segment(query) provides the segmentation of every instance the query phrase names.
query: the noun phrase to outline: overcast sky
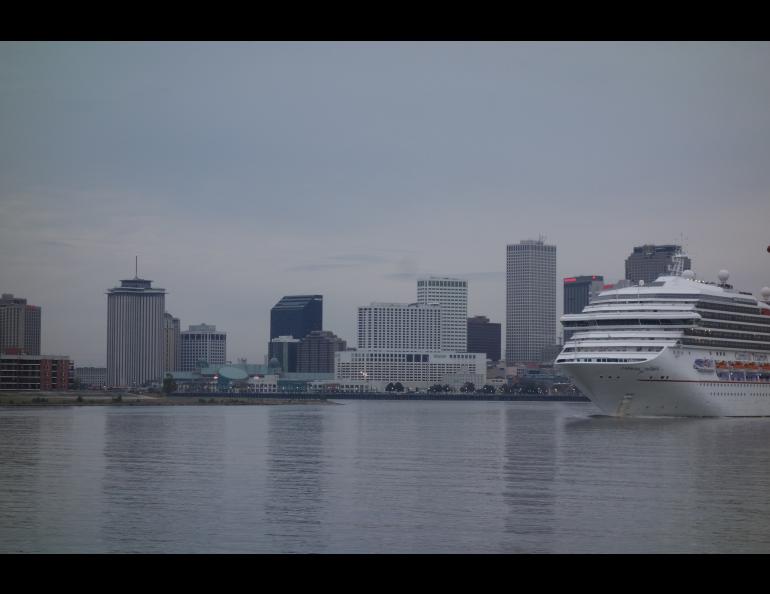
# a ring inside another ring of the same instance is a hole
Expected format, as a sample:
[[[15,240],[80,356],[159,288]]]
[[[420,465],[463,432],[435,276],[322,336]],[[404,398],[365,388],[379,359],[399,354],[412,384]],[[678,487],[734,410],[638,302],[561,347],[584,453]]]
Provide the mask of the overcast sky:
[[[770,48],[767,42],[530,43],[29,43],[1,42],[0,47],[0,288],[43,307],[42,348],[45,353],[70,355],[78,365],[105,365],[107,290],[134,275],[134,255],[140,256],[140,275],[168,291],[165,308],[186,326],[206,322],[228,332],[228,358],[262,362],[269,334],[269,310],[284,294],[323,293],[325,326],[355,346],[356,307],[374,301],[415,302],[417,274],[452,275],[469,279],[469,313],[505,323],[505,245],[541,235],[557,247],[557,277],[600,273],[610,282],[624,277],[624,261],[636,244],[684,242],[699,278],[715,281],[718,269],[727,267],[737,288],[756,292],[770,280]]]

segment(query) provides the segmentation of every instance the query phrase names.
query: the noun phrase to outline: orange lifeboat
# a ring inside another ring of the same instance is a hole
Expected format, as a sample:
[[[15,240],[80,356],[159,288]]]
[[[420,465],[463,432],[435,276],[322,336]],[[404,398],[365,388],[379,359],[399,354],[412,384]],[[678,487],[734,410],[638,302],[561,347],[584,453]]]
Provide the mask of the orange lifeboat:
[[[760,366],[763,371],[770,371],[770,363],[765,363]]]
[[[735,369],[744,369],[746,366],[743,362],[739,361],[735,361],[733,365]]]
[[[721,369],[725,369],[728,367],[727,362],[723,361],[717,361],[716,364],[716,368]]]
[[[758,368],[757,364],[753,362],[750,362],[745,364],[745,369],[747,370],[756,371]]]

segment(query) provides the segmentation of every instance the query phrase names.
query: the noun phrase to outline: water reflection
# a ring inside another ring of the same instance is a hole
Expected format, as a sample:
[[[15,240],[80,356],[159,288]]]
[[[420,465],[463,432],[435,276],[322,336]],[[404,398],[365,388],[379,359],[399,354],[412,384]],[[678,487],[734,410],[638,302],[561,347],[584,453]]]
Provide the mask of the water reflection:
[[[172,551],[177,552],[193,551],[210,537],[215,542],[217,535],[210,533],[211,528],[217,526],[223,487],[224,418],[220,411],[215,414],[202,408],[181,409],[170,407],[164,410],[116,409],[107,412],[104,449],[105,471],[102,488],[105,507],[102,538],[109,550],[128,552]]]
[[[559,498],[560,550],[567,551],[606,552],[757,552],[770,550],[770,507],[766,496],[770,473],[770,419],[621,419],[606,417],[568,420],[564,425],[565,445],[560,451],[559,466],[562,486],[570,485]]]
[[[304,407],[290,408],[273,408],[269,411],[268,434],[267,495],[264,501],[265,517],[264,530],[272,551],[279,553],[304,552],[310,547],[317,552],[325,552],[325,543],[320,530],[324,491],[323,476],[325,469],[323,453],[323,439],[324,427],[322,411]]]
[[[40,540],[37,536],[40,526],[36,514],[37,505],[30,505],[30,499],[37,500],[40,496],[38,485],[38,465],[42,456],[38,447],[43,419],[34,411],[28,414],[21,410],[3,411],[0,417],[0,504],[0,552],[33,552],[37,550],[35,544]]]
[[[553,548],[554,522],[554,483],[556,476],[556,431],[553,412],[536,407],[513,406],[507,406],[505,413],[503,463],[502,467],[504,479],[503,500],[507,507],[504,523],[506,552],[551,552]]]

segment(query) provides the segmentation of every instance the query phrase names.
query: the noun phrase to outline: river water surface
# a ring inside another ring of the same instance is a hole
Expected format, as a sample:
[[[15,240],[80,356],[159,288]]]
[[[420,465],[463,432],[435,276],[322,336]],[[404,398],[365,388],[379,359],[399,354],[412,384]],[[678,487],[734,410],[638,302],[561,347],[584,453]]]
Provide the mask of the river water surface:
[[[770,419],[618,419],[599,416],[593,405],[576,403],[342,401],[335,405],[12,408],[0,409],[0,552],[59,553],[85,552],[240,553],[417,553],[770,552]]]

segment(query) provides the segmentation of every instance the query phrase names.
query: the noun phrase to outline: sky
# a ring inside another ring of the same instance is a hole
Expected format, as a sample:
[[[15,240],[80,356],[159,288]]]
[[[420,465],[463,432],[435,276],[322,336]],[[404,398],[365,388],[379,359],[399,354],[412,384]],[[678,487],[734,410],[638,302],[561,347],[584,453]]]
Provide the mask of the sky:
[[[484,315],[505,325],[505,245],[542,236],[557,248],[557,305],[561,315],[561,277],[601,273],[609,283],[624,277],[624,262],[635,245],[683,242],[699,279],[712,280],[726,267],[736,287],[756,294],[770,279],[770,42],[167,42],[0,42],[0,289],[42,307],[42,351],[72,356],[77,366],[106,364],[107,290],[134,276],[135,255],[139,257],[139,275],[166,289],[166,309],[186,326],[207,322],[228,333],[228,359],[262,363],[269,335],[269,310],[285,294],[323,294],[325,327],[355,345],[357,307],[374,301],[415,302],[418,275],[449,275],[469,280],[469,316]]]

